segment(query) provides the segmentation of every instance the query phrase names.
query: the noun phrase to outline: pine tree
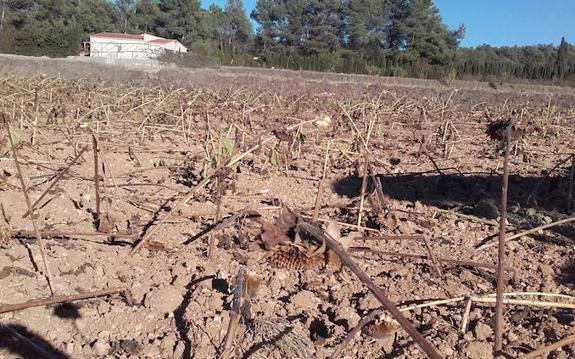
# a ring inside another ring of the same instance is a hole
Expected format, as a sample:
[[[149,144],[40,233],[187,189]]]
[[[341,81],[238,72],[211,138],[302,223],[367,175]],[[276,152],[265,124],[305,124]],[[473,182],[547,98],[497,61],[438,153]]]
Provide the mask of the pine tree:
[[[413,63],[417,62],[421,59],[432,64],[445,64],[448,59],[448,41],[450,37],[449,31],[446,26],[442,21],[439,11],[432,0],[400,0],[395,2],[391,33],[392,45],[397,52],[401,52],[401,58],[409,62]]]
[[[225,14],[222,8],[215,4],[212,4],[209,8],[206,16],[207,28],[208,26],[209,37],[216,42],[218,48],[222,49],[227,41],[226,40],[227,36],[231,30]]]
[[[358,51],[367,51],[389,47],[389,29],[391,22],[391,1],[387,0],[350,0],[347,5],[346,22],[347,26],[348,44],[351,49]]]
[[[343,13],[343,8],[339,0],[310,0],[307,4],[304,19],[305,37],[302,39],[301,46],[302,51],[307,54],[319,54],[325,52],[332,52],[339,48],[342,39]]]
[[[189,45],[194,41],[205,36],[207,30],[205,26],[203,13],[198,0],[162,0],[159,4],[160,13],[158,19],[157,35],[177,39],[184,44]]]
[[[251,17],[261,25],[257,36],[257,40],[261,47],[265,49],[274,48],[284,50],[288,50],[297,51],[303,40],[306,36],[305,22],[306,8],[306,0],[258,0],[256,6],[252,12]]]
[[[157,0],[137,0],[134,6],[134,14],[132,15],[129,28],[135,32],[142,32],[154,34],[157,34],[157,30],[160,16],[160,12]]]
[[[554,66],[554,77],[559,79],[563,79],[568,69],[568,45],[564,37],[562,37],[559,48],[558,48]]]
[[[135,0],[116,0],[116,6],[118,10],[121,17],[120,30],[122,33],[126,33],[129,28],[129,24],[133,15],[134,10],[135,6]]]
[[[240,47],[245,50],[251,39],[251,35],[253,30],[250,22],[247,16],[245,9],[241,0],[227,0],[223,14],[226,23],[225,28],[227,32],[226,36],[228,40],[228,44],[234,49]]]

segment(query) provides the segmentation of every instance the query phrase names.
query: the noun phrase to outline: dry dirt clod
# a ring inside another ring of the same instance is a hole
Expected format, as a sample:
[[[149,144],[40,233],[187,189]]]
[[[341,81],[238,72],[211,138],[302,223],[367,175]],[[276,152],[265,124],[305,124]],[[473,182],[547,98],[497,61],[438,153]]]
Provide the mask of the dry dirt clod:
[[[464,351],[467,358],[472,359],[493,359],[493,349],[492,344],[482,341],[472,341],[466,345]]]
[[[183,300],[181,289],[173,286],[167,286],[162,288],[154,290],[146,295],[145,303],[146,307],[148,307],[160,313],[170,313],[177,309]]]
[[[304,290],[299,292],[291,298],[290,303],[297,309],[310,309],[316,307],[321,301],[312,293],[314,292]]]
[[[476,339],[481,341],[486,340],[493,337],[493,329],[488,325],[484,323],[479,321],[476,325],[474,329],[474,334]]]

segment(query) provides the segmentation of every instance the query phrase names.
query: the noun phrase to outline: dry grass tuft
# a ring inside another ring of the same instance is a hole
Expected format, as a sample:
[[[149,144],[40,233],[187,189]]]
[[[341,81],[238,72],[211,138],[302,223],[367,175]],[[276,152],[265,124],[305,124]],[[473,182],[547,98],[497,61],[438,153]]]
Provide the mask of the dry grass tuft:
[[[315,351],[315,347],[308,337],[297,331],[288,321],[277,318],[257,318],[252,321],[251,327],[254,343],[248,351],[255,351],[266,348],[272,347],[282,353],[282,357],[304,359],[312,358]]]

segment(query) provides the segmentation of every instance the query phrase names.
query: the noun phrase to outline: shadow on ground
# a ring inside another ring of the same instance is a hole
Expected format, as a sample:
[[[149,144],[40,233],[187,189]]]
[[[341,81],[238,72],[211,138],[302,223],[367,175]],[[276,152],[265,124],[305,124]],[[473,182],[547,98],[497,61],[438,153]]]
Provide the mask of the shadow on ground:
[[[396,200],[417,202],[443,209],[453,210],[464,214],[468,214],[483,218],[494,219],[499,215],[502,176],[498,174],[483,173],[465,174],[445,174],[413,173],[404,175],[378,175],[377,178],[381,181],[385,195]],[[509,182],[508,201],[509,213],[508,217],[510,222],[521,227],[530,228],[563,217],[566,213],[568,181],[566,176],[545,177],[525,177],[517,175],[510,175]],[[339,179],[332,184],[334,192],[350,198],[358,197],[361,187],[361,178],[354,176],[350,176]],[[557,234],[574,237],[575,233],[575,227],[568,225],[553,228]]]
[[[15,324],[8,324],[0,326],[0,349],[4,349],[13,354],[17,355],[22,358],[28,359],[45,358],[59,358],[66,359],[70,357],[56,348],[50,343],[42,337],[21,325]]]

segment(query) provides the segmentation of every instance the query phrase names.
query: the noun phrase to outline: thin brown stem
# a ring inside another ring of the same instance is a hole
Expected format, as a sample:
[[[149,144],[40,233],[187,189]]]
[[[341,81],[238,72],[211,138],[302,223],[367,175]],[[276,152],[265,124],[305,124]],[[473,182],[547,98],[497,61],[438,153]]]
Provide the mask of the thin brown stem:
[[[539,226],[507,237],[505,238],[505,242],[509,242],[509,241],[523,237],[539,231],[575,221],[575,217],[568,218],[557,221],[544,225]],[[489,248],[495,245],[498,242],[489,242],[477,247],[478,250]],[[569,244],[575,244],[575,241],[568,239],[564,238],[560,239],[558,238],[556,239]]]
[[[45,242],[40,233],[32,207],[31,201],[29,195],[24,178],[24,177],[18,158],[17,150],[12,136],[11,127],[5,114],[0,113],[0,123],[4,123],[6,128],[16,168],[20,182],[22,190],[26,203],[35,234],[38,241],[41,255],[46,272],[49,290],[51,295],[54,295],[53,280],[49,264],[46,253]]]
[[[341,260],[366,286],[383,305],[384,307],[400,325],[413,339],[427,356],[432,359],[437,359],[442,358],[435,348],[413,325],[388,298],[385,292],[373,282],[369,276],[359,267],[347,252],[337,241],[325,234],[316,226],[308,223],[302,220],[297,226],[307,232],[317,239],[326,244]]]
[[[43,238],[61,238],[84,237],[106,237],[123,238],[127,238],[131,239],[134,238],[134,235],[124,234],[115,234],[96,232],[77,232],[55,231],[47,231],[43,230],[41,234]],[[21,230],[10,233],[10,237],[30,237],[35,236],[33,232]]]
[[[96,205],[94,219],[97,229],[99,229],[100,215],[100,196],[99,181],[98,146],[98,142],[96,136],[92,134],[93,151],[94,165],[94,174],[95,196]]]
[[[321,203],[321,197],[323,190],[323,178],[319,180],[318,185],[317,192],[315,201],[314,210],[312,217],[312,223],[317,223],[317,220],[319,216],[319,210]]]
[[[24,309],[62,303],[67,303],[79,300],[82,300],[127,292],[128,288],[113,288],[98,291],[72,295],[62,296],[54,296],[50,298],[43,298],[33,299],[23,303],[13,304],[8,304],[0,305],[0,314]]]
[[[381,210],[388,211],[388,207],[385,198],[383,191],[383,187],[381,181],[381,179],[377,177],[378,176],[374,173],[373,168],[370,168],[370,175],[375,188],[377,199],[378,197],[379,205],[379,209]]]
[[[362,215],[364,203],[364,199],[367,185],[367,180],[369,161],[369,156],[367,151],[365,151],[364,154],[364,162],[363,173],[361,189],[360,198],[360,204],[358,212],[358,218],[357,227],[361,226]]]
[[[223,188],[224,184],[221,178],[218,180],[217,199],[217,204],[215,220],[217,224],[221,219],[221,205],[223,193]],[[215,236],[213,232],[210,232],[208,239],[208,258],[212,259],[215,255],[218,243],[218,237]]]
[[[236,277],[236,281],[234,289],[234,295],[230,315],[230,319],[227,332],[223,342],[220,359],[228,359],[232,352],[232,346],[241,317],[241,304],[244,291],[246,270],[244,266],[241,266]]]
[[[49,186],[32,205],[32,211],[38,204],[49,192],[58,182],[68,171],[78,160],[88,147],[89,146],[84,146],[69,164],[63,169],[58,172],[54,179]],[[30,211],[26,211],[22,218],[29,216]]]
[[[538,349],[531,352],[520,358],[521,359],[533,359],[541,356],[542,358],[546,354],[562,347],[570,344],[575,343],[575,334],[559,341],[544,347]]]
[[[424,239],[424,245],[428,254],[430,260],[437,274],[441,277],[443,273],[442,272],[440,263],[437,259],[433,253],[430,245],[428,240],[425,236]]]
[[[573,194],[575,175],[575,155],[572,155],[572,162],[569,177],[568,197],[567,202],[567,212],[570,212],[572,207],[573,198]]]
[[[176,213],[188,202],[202,189],[210,182],[212,178],[218,174],[222,168],[220,168],[210,175],[204,178],[201,182],[197,184],[195,188],[191,191],[175,206],[154,226],[137,242],[130,252],[130,255],[132,255],[138,251],[144,246],[160,227],[170,219],[174,213]]]
[[[343,350],[356,335],[358,333],[362,330],[363,327],[375,319],[379,315],[386,313],[384,310],[374,310],[362,318],[356,326],[349,332],[330,357],[331,359],[335,359],[339,357]]]
[[[504,326],[503,319],[503,296],[505,288],[505,242],[507,215],[507,199],[509,179],[509,160],[510,154],[512,123],[507,128],[506,144],[505,148],[504,167],[501,200],[501,205],[500,226],[498,246],[497,278],[496,295],[496,311],[495,334],[494,356],[497,358],[502,358],[502,337]]]

